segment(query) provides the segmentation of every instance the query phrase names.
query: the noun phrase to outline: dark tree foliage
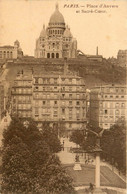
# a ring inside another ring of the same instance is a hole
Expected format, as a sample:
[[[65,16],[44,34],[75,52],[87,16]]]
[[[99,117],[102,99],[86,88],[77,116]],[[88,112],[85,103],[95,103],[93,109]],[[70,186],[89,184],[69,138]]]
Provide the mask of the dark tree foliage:
[[[125,121],[123,121],[119,120],[118,122],[109,129],[105,130],[104,131],[102,134],[101,141],[101,145],[103,159],[107,159],[115,165],[116,164],[120,170],[124,171],[125,173],[126,167],[126,125]],[[83,149],[87,151],[91,151],[95,148],[97,139],[97,136],[88,130],[91,130],[97,133],[98,134],[100,133],[102,129],[91,124],[89,124],[88,123],[86,132],[84,132],[84,137],[83,134],[80,132],[76,131],[72,133],[71,140],[72,141],[80,145]]]
[[[54,153],[60,150],[60,143],[56,134],[53,134],[54,131],[51,128],[45,127],[45,132],[41,133],[38,129],[35,122],[33,120],[29,120],[29,125],[24,127],[23,121],[18,118],[14,118],[10,124],[10,126],[4,131],[3,138],[2,163],[2,193],[17,194],[34,194],[32,193],[39,194],[45,194],[70,193],[74,191],[72,184],[72,180],[70,178],[63,169],[60,162],[58,157]],[[53,142],[55,145],[54,147]]]
[[[113,159],[114,163],[117,163],[119,169],[123,170],[124,169],[125,171],[126,165],[126,125],[124,121],[121,123],[117,123],[113,126],[109,129],[111,130],[105,130],[102,137],[101,144],[102,149],[105,154],[106,152],[106,156],[111,160]]]
[[[56,153],[60,151],[61,150],[61,146],[60,141],[58,138],[58,136],[57,132],[55,128],[51,128],[49,124],[50,123],[45,123],[44,125],[43,123],[42,134],[42,138],[45,140],[49,147],[51,152],[54,153]]]
[[[61,164],[58,157],[56,155],[52,155],[49,159],[48,161],[40,173],[39,178],[40,176],[40,181],[45,180],[42,182],[40,182],[40,186],[42,183],[43,188],[48,192],[46,193],[55,194],[75,194],[75,192],[72,184],[72,180],[66,172],[64,168],[61,167]]]
[[[83,142],[85,137],[83,131],[75,130],[77,131],[72,132],[71,136],[70,137],[70,141],[71,141],[79,145],[82,145],[82,141]]]
[[[81,145],[84,149],[89,151],[90,150],[94,149],[96,145],[97,136],[93,133],[90,131],[96,132],[98,135],[100,133],[102,129],[99,127],[94,126],[94,124],[93,123],[89,123],[86,128],[86,130],[84,134],[85,134],[85,136],[84,140],[81,144]]]

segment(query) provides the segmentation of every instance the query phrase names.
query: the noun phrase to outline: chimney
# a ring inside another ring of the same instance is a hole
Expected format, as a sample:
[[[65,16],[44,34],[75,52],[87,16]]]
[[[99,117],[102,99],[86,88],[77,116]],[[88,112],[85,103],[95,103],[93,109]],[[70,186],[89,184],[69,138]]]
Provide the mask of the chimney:
[[[98,55],[98,47],[97,45],[96,52],[97,57]]]

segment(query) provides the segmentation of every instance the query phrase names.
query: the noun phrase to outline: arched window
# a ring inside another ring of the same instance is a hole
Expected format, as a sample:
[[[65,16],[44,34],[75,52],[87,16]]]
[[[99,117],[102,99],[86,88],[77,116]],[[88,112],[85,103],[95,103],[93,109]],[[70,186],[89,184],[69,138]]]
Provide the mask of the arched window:
[[[55,43],[53,43],[53,49],[55,47]]]
[[[12,50],[10,53],[10,58],[12,58]]]
[[[7,51],[7,58],[9,58],[9,51]]]
[[[59,58],[59,53],[56,53],[56,58]]]
[[[52,53],[52,58],[54,58],[54,53]]]
[[[50,58],[50,53],[47,53],[47,58]]]
[[[6,51],[4,51],[4,58],[6,58]]]

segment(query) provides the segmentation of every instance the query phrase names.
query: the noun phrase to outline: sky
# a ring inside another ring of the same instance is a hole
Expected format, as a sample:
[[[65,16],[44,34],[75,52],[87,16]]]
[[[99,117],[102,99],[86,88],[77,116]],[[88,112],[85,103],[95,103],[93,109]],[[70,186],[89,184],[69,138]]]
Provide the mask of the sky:
[[[127,1],[125,0],[72,0],[74,1],[68,0],[0,0],[0,46],[5,45],[13,45],[15,40],[19,40],[22,49],[25,55],[34,55],[34,52],[36,40],[39,36],[44,24],[47,26],[51,15],[52,15],[55,10],[55,6],[58,1],[59,6],[59,10],[62,14],[64,16],[65,22],[70,28],[72,34],[77,40],[78,48],[86,54],[96,54],[96,47],[98,46],[99,50],[99,54],[103,55],[105,58],[112,57],[112,56],[116,57],[119,49],[123,50],[127,49]],[[100,6],[111,5],[109,6],[115,5],[119,8],[99,8],[96,10],[106,10],[106,13],[82,13],[82,9],[86,11],[93,9],[94,10],[97,8],[92,8],[89,6]],[[79,8],[74,8],[65,7],[65,5],[71,6],[71,4],[76,5],[78,4]],[[81,13],[76,13],[79,9]],[[86,7],[80,7],[84,5]]]

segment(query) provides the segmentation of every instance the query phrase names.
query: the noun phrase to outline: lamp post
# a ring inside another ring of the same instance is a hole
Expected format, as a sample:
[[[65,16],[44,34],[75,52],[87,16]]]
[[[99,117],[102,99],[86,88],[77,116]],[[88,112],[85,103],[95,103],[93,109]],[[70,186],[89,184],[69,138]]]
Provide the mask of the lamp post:
[[[95,175],[95,184],[96,188],[94,192],[95,193],[99,193],[97,194],[103,193],[100,188],[100,154],[102,150],[101,151],[100,142],[100,137],[97,137],[95,150],[94,151],[96,155],[96,160]]]
[[[93,193],[100,194],[104,194],[106,193],[102,191],[100,187],[100,154],[102,150],[100,144],[100,140],[104,131],[104,129],[101,129],[103,130],[99,133],[94,132],[93,130],[87,129],[87,131],[92,133],[96,135],[97,139],[96,140],[96,145],[94,151],[96,155],[96,159],[95,172],[95,189]]]

